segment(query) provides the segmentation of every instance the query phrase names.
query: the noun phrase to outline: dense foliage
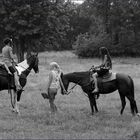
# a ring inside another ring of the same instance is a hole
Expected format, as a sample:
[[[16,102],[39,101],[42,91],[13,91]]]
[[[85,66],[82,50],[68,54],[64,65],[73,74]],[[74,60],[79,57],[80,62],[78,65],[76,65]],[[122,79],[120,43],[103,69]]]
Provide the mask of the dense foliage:
[[[81,38],[87,38],[87,33],[82,35],[79,35],[75,44],[74,45],[75,51],[76,49],[76,54],[83,57],[92,57],[97,56],[99,47],[104,46],[108,47],[111,53],[111,55],[116,56],[139,56],[140,54],[140,48],[139,50],[140,42],[139,40],[140,36],[140,1],[136,0],[86,0],[82,6],[80,10],[81,10],[81,16],[88,16],[92,23],[88,31],[88,35],[89,37],[84,42],[83,40],[85,39],[78,39]]]
[[[24,59],[24,53],[27,52],[28,54],[32,51],[57,50],[71,49],[74,48],[77,55],[81,57],[91,57],[98,56],[98,48],[102,46],[108,47],[112,55],[116,56],[121,55],[125,55],[136,56],[140,54],[140,48],[139,50],[140,42],[139,40],[140,36],[140,2],[137,0],[85,0],[83,4],[77,5],[71,2],[71,0],[0,0],[0,30],[1,32],[0,37],[1,43],[1,47],[3,46],[2,42],[3,38],[7,36],[11,36],[14,41],[15,51],[17,55],[20,62]]]
[[[68,13],[67,6],[63,1],[59,1],[39,0],[1,0],[0,3],[0,22],[1,38],[2,40],[4,36],[12,36],[13,39],[15,44],[15,49],[19,57],[19,61],[23,60],[24,54],[24,52],[30,52],[32,50],[38,51],[43,50],[46,48],[51,49],[49,48],[55,49],[64,48],[63,44],[65,43],[66,33],[70,30]]]

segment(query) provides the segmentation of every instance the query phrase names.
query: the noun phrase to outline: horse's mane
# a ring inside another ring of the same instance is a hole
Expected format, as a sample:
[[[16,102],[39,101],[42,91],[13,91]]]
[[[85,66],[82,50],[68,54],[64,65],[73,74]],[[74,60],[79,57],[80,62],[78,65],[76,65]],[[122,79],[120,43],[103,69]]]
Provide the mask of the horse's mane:
[[[32,61],[33,58],[34,60],[35,55],[31,55],[27,58],[27,62],[29,65]]]
[[[88,77],[90,73],[90,71],[83,71],[79,72],[75,72],[64,74],[64,76],[68,77],[72,77],[83,78]]]

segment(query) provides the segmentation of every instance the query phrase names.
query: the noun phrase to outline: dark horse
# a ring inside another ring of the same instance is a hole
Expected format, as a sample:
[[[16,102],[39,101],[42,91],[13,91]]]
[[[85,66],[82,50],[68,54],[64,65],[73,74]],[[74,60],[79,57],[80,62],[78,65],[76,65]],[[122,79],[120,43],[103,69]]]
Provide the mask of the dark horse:
[[[18,104],[20,101],[21,95],[23,91],[24,90],[16,91],[16,88],[14,82],[14,78],[13,76],[9,76],[6,70],[1,67],[0,68],[0,91],[3,90],[8,90],[11,96],[11,103],[13,108],[13,112],[14,111],[18,113],[19,113]],[[27,76],[28,76],[32,69],[37,73],[39,72],[38,63],[38,53],[36,54],[34,54],[30,56],[22,62],[18,64],[17,64],[16,68],[18,72],[19,77],[19,81],[22,88],[26,85],[27,80]]]
[[[135,99],[134,98],[134,85],[133,81],[130,76],[123,74],[117,73],[116,75],[116,79],[115,79],[111,81],[100,84],[103,86],[99,87],[99,93],[102,94],[106,94],[111,93],[117,90],[118,90],[120,97],[122,105],[122,110],[121,108],[120,114],[122,114],[124,110],[126,103],[126,98],[124,97],[128,97],[127,98],[130,102],[131,111],[133,115],[136,114],[138,114],[138,111]],[[92,114],[93,116],[94,110],[95,107],[95,111],[98,112],[98,107],[97,109],[95,94],[92,93],[92,92],[94,89],[94,82],[92,82],[91,78],[91,74],[93,74],[89,71],[84,71],[86,72],[75,72],[62,75],[64,74],[62,72],[61,77],[61,81],[63,82],[60,82],[61,88],[61,92],[63,95],[66,94],[68,87],[70,82],[76,83],[76,84],[80,85],[84,92],[88,95],[90,103]]]

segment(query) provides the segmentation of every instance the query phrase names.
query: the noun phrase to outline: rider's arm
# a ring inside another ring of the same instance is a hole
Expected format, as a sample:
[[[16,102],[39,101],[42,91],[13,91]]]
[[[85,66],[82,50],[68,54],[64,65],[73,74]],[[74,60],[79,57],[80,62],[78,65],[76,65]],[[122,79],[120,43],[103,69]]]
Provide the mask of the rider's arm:
[[[10,47],[9,46],[9,51],[10,57],[12,60],[13,61],[14,61],[14,57],[12,48]]]
[[[49,74],[49,80],[48,81],[46,90],[48,94],[48,91],[51,85],[53,78],[53,73],[51,71]]]

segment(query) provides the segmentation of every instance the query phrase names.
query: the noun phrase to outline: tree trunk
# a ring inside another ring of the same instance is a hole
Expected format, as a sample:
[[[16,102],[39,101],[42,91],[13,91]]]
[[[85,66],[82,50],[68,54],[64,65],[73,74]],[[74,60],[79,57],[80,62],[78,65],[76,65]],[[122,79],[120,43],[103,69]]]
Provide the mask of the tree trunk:
[[[19,44],[17,50],[17,54],[18,62],[22,62],[24,59],[25,46],[25,42],[23,37],[20,37],[19,42]]]
[[[110,0],[106,0],[105,3],[105,30],[108,35],[109,33],[109,16],[110,4]]]

